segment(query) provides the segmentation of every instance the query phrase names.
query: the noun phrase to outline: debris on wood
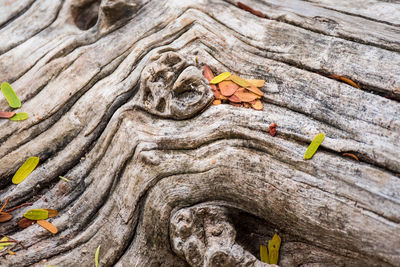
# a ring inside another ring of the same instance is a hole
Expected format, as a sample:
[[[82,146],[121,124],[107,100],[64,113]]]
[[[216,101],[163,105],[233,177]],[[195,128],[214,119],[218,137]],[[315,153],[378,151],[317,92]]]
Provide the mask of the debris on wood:
[[[14,116],[15,114],[15,112],[12,112],[0,111],[0,119],[8,119]]]
[[[359,86],[353,81],[348,78],[342,76],[336,75],[330,75],[327,77],[331,78],[341,81],[342,81],[356,88],[360,89],[360,86]]]
[[[252,8],[240,2],[237,3],[238,7],[255,15],[262,18],[266,18],[266,15],[265,15],[261,12],[257,10],[255,10]]]
[[[325,135],[324,133],[320,133],[315,137],[307,149],[304,155],[304,159],[311,159],[317,150],[320,145],[323,141],[325,137]]]
[[[269,126],[269,134],[274,137],[276,134],[276,130],[277,124],[275,123],[271,123]]]
[[[355,155],[351,153],[344,153],[341,155],[345,156],[350,157],[356,160],[357,161],[359,161],[358,157]]]

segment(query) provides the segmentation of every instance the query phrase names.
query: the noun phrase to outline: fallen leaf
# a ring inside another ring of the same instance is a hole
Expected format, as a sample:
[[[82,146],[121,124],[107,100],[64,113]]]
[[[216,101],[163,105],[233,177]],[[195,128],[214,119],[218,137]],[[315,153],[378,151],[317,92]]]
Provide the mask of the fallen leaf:
[[[258,100],[255,100],[251,102],[250,103],[253,109],[258,110],[263,110],[263,105],[261,101],[262,100],[256,99]]]
[[[5,82],[4,81],[1,85],[1,90],[7,101],[10,107],[15,108],[19,108],[21,107],[21,103],[19,99],[9,83]]]
[[[12,118],[11,116],[10,120],[15,121],[22,121],[28,119],[29,117],[28,113],[22,112],[18,113],[16,113]]]
[[[250,86],[250,84],[244,79],[240,77],[235,75],[231,75],[231,77],[230,77],[232,81],[240,86],[245,88]]]
[[[238,7],[255,15],[262,18],[266,18],[266,16],[261,12],[257,10],[252,9],[252,8],[240,2],[237,3]]]
[[[265,80],[257,79],[245,79],[248,83],[256,87],[263,87],[265,84]]]
[[[244,91],[236,91],[234,95],[238,97],[242,102],[250,102],[257,99],[259,97],[253,93]]]
[[[48,211],[44,209],[30,209],[32,210],[28,210],[23,216],[28,219],[33,220],[44,220],[48,218]]]
[[[59,178],[67,182],[70,182],[70,180],[62,176],[59,176]]]
[[[350,157],[356,160],[357,161],[359,161],[358,157],[351,153],[344,153],[341,155]]]
[[[25,218],[23,218],[18,222],[18,226],[23,229],[28,227],[32,225],[36,221],[28,219],[24,217]]]
[[[4,214],[0,214],[0,223],[5,222],[6,222],[12,219],[14,217],[10,214],[6,214],[8,213]]]
[[[8,198],[7,198],[4,204],[0,210],[0,213],[4,213],[2,212],[3,210],[6,206],[8,202]]]
[[[218,89],[214,91],[213,92],[216,99],[220,99],[221,95],[221,93]]]
[[[95,255],[95,263],[96,267],[98,267],[99,263],[98,258],[99,258],[99,254],[101,245],[99,245],[96,250]]]
[[[263,92],[256,87],[254,86],[249,86],[251,87],[247,87],[247,91],[248,90],[254,93],[259,96],[263,96]]]
[[[18,184],[25,180],[29,175],[36,167],[39,162],[39,158],[37,157],[30,157],[25,161],[17,171],[14,176],[13,175],[12,181],[14,184]]]
[[[234,94],[239,88],[239,86],[235,83],[231,81],[223,81],[219,83],[218,86],[220,90],[221,94],[228,97]]]
[[[230,72],[225,72],[223,73],[222,73],[217,76],[210,81],[210,84],[216,84],[221,82],[232,75],[231,74]]]
[[[231,105],[238,107],[242,107],[244,106],[240,103],[238,103],[230,102]]]
[[[353,81],[345,77],[337,75],[329,75],[328,77],[338,80],[340,80],[356,88],[360,89],[360,87]]]
[[[15,112],[12,112],[0,111],[0,118],[7,119],[13,117],[15,114]]]
[[[58,231],[56,227],[56,226],[49,222],[45,220],[37,220],[37,224],[38,224],[49,231],[54,234],[56,234]]]
[[[275,234],[272,239],[268,241],[269,263],[272,264],[278,264],[279,255],[279,251],[281,242],[281,237],[280,239],[279,235]]]
[[[206,65],[204,65],[203,68],[203,74],[206,79],[210,82],[214,77],[212,70]],[[210,85],[213,91],[217,90],[217,89],[216,85],[212,85],[212,84]]]
[[[324,133],[320,133],[315,137],[307,149],[304,155],[304,159],[311,159],[317,150],[320,145],[323,141],[325,137],[325,135]]]
[[[11,255],[16,255],[16,253],[10,250],[7,250],[8,254]]]
[[[48,211],[48,218],[50,218],[54,217],[58,215],[58,211],[53,209],[43,209],[47,211]]]
[[[269,263],[268,251],[266,246],[264,245],[260,245],[260,254],[261,262],[268,263]]]
[[[235,95],[233,95],[228,98],[230,102],[237,103],[241,103],[241,99],[237,96]]]
[[[213,105],[220,105],[221,104],[221,100],[219,99],[217,99],[213,101]]]
[[[0,243],[0,250],[1,250],[6,246],[8,246],[12,244],[11,242],[7,243],[7,242],[3,243]],[[8,237],[5,236],[1,239],[0,240],[1,241],[5,242],[3,241],[9,241]]]

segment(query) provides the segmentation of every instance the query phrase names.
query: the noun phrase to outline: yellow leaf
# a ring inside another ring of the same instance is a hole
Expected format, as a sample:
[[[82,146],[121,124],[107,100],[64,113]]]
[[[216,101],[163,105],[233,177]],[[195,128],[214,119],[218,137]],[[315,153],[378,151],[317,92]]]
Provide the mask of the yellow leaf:
[[[1,250],[6,246],[8,246],[12,244],[11,242],[9,243],[0,243],[0,250]],[[2,237],[4,238],[0,239],[0,241],[8,241],[9,240],[8,237]]]
[[[268,241],[269,260],[269,263],[272,264],[278,264],[279,255],[279,251],[281,242],[281,237],[280,239],[279,235],[275,234],[272,239]]]
[[[245,79],[246,81],[252,85],[254,85],[256,87],[263,87],[265,84],[265,80],[255,79]]]
[[[96,267],[98,267],[99,263],[98,262],[99,254],[101,245],[99,245],[96,250],[95,255],[95,263]]]
[[[239,77],[240,76],[233,75],[230,77],[232,81],[240,86],[245,88],[250,86],[250,85],[246,80]]]
[[[12,181],[14,184],[18,184],[20,183],[28,177],[30,173],[34,170],[39,162],[39,158],[37,157],[31,157],[27,159],[17,171],[14,176],[13,175]]]
[[[260,254],[261,262],[268,263],[269,263],[268,251],[266,246],[264,245],[260,245]]]
[[[210,84],[216,84],[223,81],[224,80],[231,76],[231,73],[229,72],[225,72],[223,73],[222,73],[215,77],[210,81]]]
[[[315,137],[307,149],[304,155],[304,159],[311,159],[317,150],[320,145],[323,141],[325,137],[325,135],[324,133],[320,133]]]
[[[16,255],[16,253],[10,250],[6,251],[8,252],[8,254],[12,255]]]

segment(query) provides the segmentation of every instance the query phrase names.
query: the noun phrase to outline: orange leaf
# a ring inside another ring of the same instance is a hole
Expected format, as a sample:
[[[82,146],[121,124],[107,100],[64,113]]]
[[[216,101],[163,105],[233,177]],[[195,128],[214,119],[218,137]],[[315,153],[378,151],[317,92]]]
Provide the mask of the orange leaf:
[[[351,153],[344,153],[341,155],[350,157],[356,160],[357,161],[359,161],[358,157]]]
[[[0,214],[6,206],[8,202],[8,198],[7,198],[5,203],[0,210]]]
[[[237,84],[231,81],[222,81],[222,82],[218,84],[220,90],[222,95],[226,96],[230,96],[234,94],[237,90],[240,87]]]
[[[256,94],[256,95],[263,96],[263,92],[256,87],[255,86],[251,86],[247,88],[248,90]]]
[[[221,100],[218,99],[213,101],[213,105],[220,105],[221,104]]]
[[[360,87],[353,81],[345,77],[337,75],[329,75],[328,77],[336,79],[336,80],[340,80],[356,88],[360,89]]]
[[[229,101],[235,103],[241,103],[241,99],[237,96],[235,95],[233,95],[229,97]]]
[[[238,97],[242,102],[249,102],[257,99],[259,97],[255,94],[247,91],[237,91],[234,95]]]
[[[263,105],[261,101],[262,100],[257,99],[257,100],[250,102],[250,103],[253,108],[253,109],[258,110],[263,110]]]
[[[32,223],[33,225],[35,221],[33,220],[28,219],[24,217],[18,222],[18,226],[23,229],[28,227],[32,225]]]
[[[10,220],[11,220],[13,216],[11,214],[7,214],[7,213],[5,214],[0,214],[0,223],[9,221]]]
[[[206,65],[204,65],[203,68],[203,74],[205,78],[209,81],[211,81],[214,77],[213,73],[210,68]]]
[[[219,90],[217,90],[213,91],[213,92],[216,99],[220,99],[221,93]]]
[[[15,114],[15,112],[12,112],[0,111],[0,118],[5,118],[5,119],[13,117]]]
[[[56,234],[58,231],[56,227],[56,226],[45,220],[38,220],[37,223],[41,226],[49,231],[54,234]]]
[[[265,80],[255,79],[245,79],[247,82],[256,87],[263,87],[265,83]]]

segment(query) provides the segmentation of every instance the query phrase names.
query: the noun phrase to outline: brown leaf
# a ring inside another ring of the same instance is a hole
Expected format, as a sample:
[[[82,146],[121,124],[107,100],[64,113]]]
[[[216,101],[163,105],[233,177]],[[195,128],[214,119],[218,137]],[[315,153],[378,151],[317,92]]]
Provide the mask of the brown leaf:
[[[231,81],[222,81],[222,82],[218,84],[221,94],[228,97],[229,96],[233,95],[237,90],[240,87],[237,84]]]
[[[32,225],[32,223],[33,225],[35,221],[33,220],[28,219],[24,217],[18,222],[18,226],[23,229],[28,227]]]
[[[262,18],[266,18],[266,16],[261,12],[257,10],[252,9],[252,8],[240,2],[237,3],[238,7],[255,15]]]
[[[11,214],[7,214],[7,213],[5,214],[0,214],[0,223],[9,221],[10,220],[11,220],[13,216]]]
[[[263,110],[263,105],[261,101],[262,100],[257,99],[257,100],[250,102],[251,105],[253,109],[258,110]]]
[[[230,102],[231,105],[238,107],[243,107],[241,103],[238,103]]]
[[[58,211],[53,209],[44,209],[48,211],[48,218],[50,218],[54,217],[58,215]]]
[[[2,118],[7,119],[13,117],[15,114],[15,112],[12,112],[0,111],[0,119]]]
[[[277,124],[275,123],[271,123],[269,126],[269,133],[271,136],[275,136],[276,134],[276,130]]]
[[[221,94],[219,98],[219,99],[223,100],[227,100],[229,98]]]
[[[351,153],[344,153],[341,155],[345,156],[350,157],[356,160],[357,161],[359,161],[358,157],[355,155]]]
[[[221,100],[217,99],[213,101],[213,105],[220,105],[221,104]]]
[[[210,68],[206,65],[204,65],[203,68],[203,74],[205,78],[209,81],[211,81],[214,77],[213,73]]]
[[[229,97],[229,101],[235,103],[241,103],[241,99],[237,96],[235,95],[233,95]]]
[[[38,220],[37,223],[44,228],[54,234],[56,234],[58,231],[56,227],[56,226],[45,220]]]
[[[251,92],[247,91],[240,91],[238,90],[234,95],[238,97],[242,102],[249,102],[254,100],[258,98],[259,97],[255,94]]]
[[[217,90],[213,91],[213,92],[216,99],[220,99],[221,93],[219,90]]]

